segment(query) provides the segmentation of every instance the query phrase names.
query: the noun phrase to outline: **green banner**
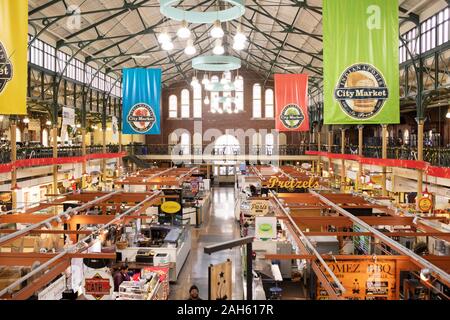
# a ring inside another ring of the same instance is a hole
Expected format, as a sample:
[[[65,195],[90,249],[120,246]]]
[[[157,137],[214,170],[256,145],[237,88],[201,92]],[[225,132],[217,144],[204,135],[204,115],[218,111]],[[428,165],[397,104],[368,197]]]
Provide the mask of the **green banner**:
[[[399,69],[398,50],[399,39],[398,0],[323,0],[323,33],[324,67],[324,124],[388,124],[399,123]]]

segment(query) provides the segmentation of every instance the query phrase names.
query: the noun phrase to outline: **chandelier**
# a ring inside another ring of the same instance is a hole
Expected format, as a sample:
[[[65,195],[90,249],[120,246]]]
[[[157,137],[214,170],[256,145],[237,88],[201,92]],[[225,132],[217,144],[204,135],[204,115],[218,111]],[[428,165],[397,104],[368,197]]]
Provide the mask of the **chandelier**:
[[[228,70],[223,72],[220,78],[216,75],[212,76],[206,72],[204,73],[201,81],[200,82],[196,72],[192,78],[191,85],[192,87],[199,86],[203,86],[203,89],[206,93],[203,101],[206,106],[212,104],[216,106],[211,108],[211,113],[217,113],[221,114],[226,113],[232,114],[233,113],[239,113],[241,110],[236,103],[237,102],[236,93],[232,94],[244,84],[237,83],[243,80],[240,80],[238,70],[234,77],[231,71]],[[218,95],[222,92],[222,96]]]
[[[188,23],[197,24],[211,24],[213,25],[210,31],[210,37],[214,40],[213,55],[222,56],[225,52],[222,39],[225,34],[222,28],[222,23],[240,18],[245,12],[245,7],[244,0],[222,0],[232,6],[224,10],[206,11],[185,10],[175,7],[176,2],[177,4],[181,0],[160,0],[160,12],[165,16],[173,20],[181,22],[180,26],[176,32],[176,35],[179,39],[187,41],[183,52],[189,56],[194,55],[197,51],[194,41],[191,37],[192,33],[189,27]],[[246,46],[247,38],[243,32],[240,24],[238,24],[236,31],[233,37],[233,49],[237,51],[243,50]],[[161,31],[157,37],[162,49],[166,51],[170,51],[174,49],[173,39],[166,28]]]

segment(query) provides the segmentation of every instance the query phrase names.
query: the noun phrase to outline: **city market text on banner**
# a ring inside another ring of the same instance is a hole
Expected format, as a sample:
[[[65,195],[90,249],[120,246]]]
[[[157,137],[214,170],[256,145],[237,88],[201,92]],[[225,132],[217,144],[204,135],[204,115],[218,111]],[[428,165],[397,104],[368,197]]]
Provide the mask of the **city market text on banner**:
[[[399,69],[392,66],[398,66],[398,44],[399,40],[398,23],[398,8],[397,1],[373,0],[361,0],[357,1],[349,0],[324,0],[323,5],[324,69],[324,124],[394,124],[399,123]]]

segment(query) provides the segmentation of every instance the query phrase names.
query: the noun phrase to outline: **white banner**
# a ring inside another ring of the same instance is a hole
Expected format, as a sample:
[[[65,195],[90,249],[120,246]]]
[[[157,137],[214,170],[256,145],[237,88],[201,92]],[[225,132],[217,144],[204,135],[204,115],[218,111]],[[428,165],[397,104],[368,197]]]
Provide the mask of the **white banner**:
[[[63,107],[62,114],[63,121],[62,124],[65,125],[75,126],[75,110],[71,108]]]
[[[113,143],[117,144],[119,141],[118,122],[117,117],[113,116],[112,119],[112,143]]]

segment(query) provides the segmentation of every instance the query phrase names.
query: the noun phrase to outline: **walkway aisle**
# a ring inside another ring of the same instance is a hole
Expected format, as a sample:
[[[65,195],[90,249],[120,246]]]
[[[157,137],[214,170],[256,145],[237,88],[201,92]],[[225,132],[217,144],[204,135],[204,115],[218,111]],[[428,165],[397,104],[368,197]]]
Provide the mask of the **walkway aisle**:
[[[213,198],[211,208],[209,215],[205,217],[203,225],[199,228],[192,227],[192,249],[183,268],[180,273],[177,283],[170,285],[170,300],[185,300],[188,296],[188,291],[191,285],[195,284],[199,289],[201,298],[206,300],[208,296],[208,265],[220,263],[230,259],[232,263],[234,271],[233,278],[233,299],[242,299],[243,295],[241,270],[242,270],[241,256],[239,248],[220,252],[210,255],[204,254],[203,247],[213,244],[238,238],[240,237],[239,226],[235,221],[234,214],[234,187],[217,187],[213,189]]]

